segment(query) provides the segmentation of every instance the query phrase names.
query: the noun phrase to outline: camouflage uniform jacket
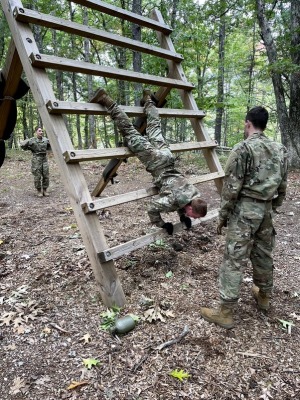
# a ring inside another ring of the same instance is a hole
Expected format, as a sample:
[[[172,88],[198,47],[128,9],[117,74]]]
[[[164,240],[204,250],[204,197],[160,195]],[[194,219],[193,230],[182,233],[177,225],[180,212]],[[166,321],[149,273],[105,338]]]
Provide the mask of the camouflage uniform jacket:
[[[154,183],[159,189],[159,196],[150,201],[148,207],[148,214],[152,223],[158,226],[162,226],[164,222],[160,214],[163,212],[170,212],[177,211],[180,216],[184,214],[183,207],[191,202],[195,198],[200,196],[200,193],[196,187],[188,182],[187,180],[180,172],[173,168],[166,168],[158,176],[154,176]]]
[[[22,142],[21,143],[21,148],[24,150],[30,150],[33,154],[34,155],[46,155],[46,150],[50,147],[50,143],[48,138],[43,137],[42,139],[34,138],[27,139]]]
[[[229,216],[233,209],[236,201],[241,197],[249,197],[261,200],[272,200],[272,207],[275,208],[281,206],[286,194],[287,180],[287,151],[285,147],[279,143],[273,141],[261,133],[256,133],[235,146],[232,151],[227,161],[225,168],[225,174],[220,211],[219,216],[220,220],[226,220]]]

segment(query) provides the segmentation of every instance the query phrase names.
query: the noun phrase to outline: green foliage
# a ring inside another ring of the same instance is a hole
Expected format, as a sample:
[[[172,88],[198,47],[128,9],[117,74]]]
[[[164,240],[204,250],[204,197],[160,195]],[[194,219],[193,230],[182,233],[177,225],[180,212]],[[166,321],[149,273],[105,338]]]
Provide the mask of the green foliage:
[[[158,249],[165,249],[169,248],[169,245],[162,239],[157,239],[157,240],[149,245],[150,248],[153,249],[157,250]]]
[[[117,318],[121,310],[122,309],[116,306],[112,308],[100,314],[100,315],[102,319],[101,320],[100,328],[105,331],[109,331],[114,325]]]
[[[282,324],[282,328],[287,330],[287,331],[290,335],[291,331],[292,326],[294,326],[294,323],[292,321],[288,321],[280,319],[277,320]]]
[[[187,379],[191,377],[191,375],[190,375],[182,369],[175,369],[170,372],[169,375],[176,379],[180,380],[181,382],[185,379]]]
[[[267,17],[272,25],[274,41],[277,47],[278,60],[269,66],[265,48],[261,41],[260,34],[256,18],[256,9],[254,0],[244,1],[212,0],[203,2],[183,0],[179,1],[142,1],[142,11],[144,16],[149,16],[154,7],[161,11],[166,23],[174,29],[171,36],[176,51],[184,56],[183,68],[188,81],[194,82],[195,88],[193,94],[199,108],[208,112],[203,122],[213,138],[217,105],[224,109],[222,128],[221,145],[232,146],[243,138],[243,120],[248,107],[263,104],[270,110],[271,135],[277,134],[277,121],[276,106],[271,78],[274,71],[284,76],[283,87],[288,93],[291,73],[299,73],[300,67],[295,62],[293,55],[297,54],[299,49],[291,47],[292,30],[290,26],[291,16],[289,2],[266,1]],[[41,53],[65,57],[76,60],[88,61],[104,66],[133,70],[133,51],[95,40],[91,40],[43,27],[33,26],[34,35]],[[89,79],[84,75],[48,70],[56,98],[66,101],[88,101],[91,92],[100,86],[106,87],[109,92],[120,104],[132,105],[138,96],[135,85],[129,82],[94,76]],[[131,38],[131,23],[81,6],[68,1],[48,2],[36,0],[33,8],[43,13],[79,23],[85,23],[85,12],[87,12],[88,25],[116,34]],[[98,147],[114,147],[118,139],[113,125],[108,118],[99,115],[94,121],[84,116],[66,115],[69,133],[75,147],[89,147],[94,124],[96,120],[95,136]],[[24,98],[18,101],[18,117],[15,133],[17,142],[23,138],[23,133],[31,137],[34,126],[40,119],[32,94],[28,93]],[[168,138],[178,141],[192,140],[192,128],[184,120],[168,120],[165,129]],[[142,54],[141,72],[155,75],[168,76],[168,62],[148,54]],[[0,54],[3,64],[11,36],[5,18],[1,19],[0,26],[2,34],[0,41]],[[219,56],[219,33],[220,15],[224,15],[226,28],[225,41],[224,65],[220,65]],[[141,33],[143,42],[156,46],[160,46],[155,32],[147,28],[142,28]],[[224,99],[221,104],[217,102],[217,86],[220,67],[224,68]],[[172,108],[182,108],[182,100],[177,90],[170,90],[167,107]],[[111,0],[106,1],[118,7],[124,6],[131,12],[131,3]],[[25,7],[32,8],[33,1],[23,3]],[[153,91],[157,91],[158,87],[150,86]],[[72,87],[76,81],[76,90]]]
[[[100,361],[96,359],[90,358],[86,359],[82,359],[84,365],[87,369],[91,369],[94,366],[96,366],[100,364]]]

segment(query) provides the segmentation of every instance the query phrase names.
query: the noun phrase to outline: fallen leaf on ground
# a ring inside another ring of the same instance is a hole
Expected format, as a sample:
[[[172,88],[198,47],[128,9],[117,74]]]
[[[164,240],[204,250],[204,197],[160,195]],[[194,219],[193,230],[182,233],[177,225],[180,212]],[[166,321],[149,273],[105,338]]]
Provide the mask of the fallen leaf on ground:
[[[25,380],[19,377],[16,377],[13,382],[13,386],[12,384],[10,391],[10,394],[14,395],[19,393],[24,391],[20,390],[23,389],[25,390],[27,387]]]
[[[93,367],[91,366],[96,366],[101,362],[95,359],[90,358],[88,359],[84,359],[82,360],[86,368],[90,369]]]
[[[77,387],[85,385],[89,383],[88,381],[79,381],[81,382],[76,381],[72,381],[70,385],[66,388],[69,390],[71,390],[77,388]]]
[[[82,338],[81,336],[80,340],[85,342],[83,343],[85,344],[89,344],[87,343],[91,342],[92,339],[89,333],[85,334]]]
[[[170,376],[171,376],[181,381],[181,382],[185,379],[187,379],[192,376],[188,374],[188,373],[181,369],[181,370],[176,369],[170,372]]]

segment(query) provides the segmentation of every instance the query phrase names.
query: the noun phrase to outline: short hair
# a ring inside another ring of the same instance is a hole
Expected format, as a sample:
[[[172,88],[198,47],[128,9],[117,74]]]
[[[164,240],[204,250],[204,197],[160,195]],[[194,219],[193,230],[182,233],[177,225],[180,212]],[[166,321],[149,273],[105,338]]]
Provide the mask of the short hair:
[[[43,128],[39,125],[35,127],[35,133],[38,129],[42,129]]]
[[[259,128],[263,130],[266,128],[269,116],[269,114],[267,110],[263,107],[259,106],[257,106],[248,111],[246,115],[245,121],[247,121],[247,120],[251,122],[255,128]]]
[[[201,198],[197,197],[191,201],[191,205],[194,213],[195,213],[202,216],[203,218],[207,213],[207,205],[206,201],[202,200]]]

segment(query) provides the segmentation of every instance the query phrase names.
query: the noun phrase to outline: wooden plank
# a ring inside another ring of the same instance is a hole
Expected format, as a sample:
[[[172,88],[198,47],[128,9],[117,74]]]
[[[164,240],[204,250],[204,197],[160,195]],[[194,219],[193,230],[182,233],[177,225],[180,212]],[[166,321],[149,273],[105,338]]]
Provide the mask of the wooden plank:
[[[12,102],[9,98],[14,95],[18,87],[23,69],[22,65],[13,40],[11,40],[7,54],[6,60],[2,70],[2,73],[5,80],[5,87],[3,93],[3,99],[0,106],[0,139],[4,137],[6,124],[11,108]]]
[[[104,178],[103,173],[101,177],[101,178],[94,189],[91,194],[96,197],[100,196],[102,192],[107,185],[108,182],[113,178],[122,162],[123,162],[123,159],[120,159],[113,169],[110,172],[108,177]]]
[[[83,203],[82,207],[85,213],[95,212],[95,211],[106,208],[129,202],[138,200],[152,196],[158,194],[158,189],[155,187],[151,187],[146,189],[141,189],[134,191],[105,198],[98,199],[93,201],[89,203]],[[194,177],[188,179],[189,182],[193,184],[198,184],[206,182],[217,179],[221,179],[224,177],[224,173],[216,172]]]
[[[103,115],[109,115],[106,108],[96,103],[74,102],[66,102],[58,100],[49,100],[47,103],[47,108],[50,114],[80,114]],[[169,117],[180,118],[202,118],[207,114],[202,110],[192,110],[180,109],[162,108],[158,108],[158,112],[160,117],[164,117],[171,118]],[[139,116],[145,116],[143,109],[143,107],[135,106],[122,106],[121,104],[120,108],[130,117]]]
[[[87,184],[82,170],[79,164],[74,164],[70,165],[66,164],[63,155],[65,151],[73,147],[63,116],[58,115],[54,116],[50,115],[46,107],[46,102],[50,99],[55,98],[51,82],[46,73],[45,70],[32,67],[29,56],[33,53],[37,55],[38,51],[34,36],[28,24],[19,22],[14,19],[12,13],[14,6],[22,7],[21,0],[1,0],[2,9],[5,15],[29,84],[39,113],[51,144],[51,148],[62,179],[79,228],[81,233],[81,237],[88,255],[98,286],[97,286],[104,303],[108,308],[114,305],[123,306],[125,303],[125,296],[118,276],[113,261],[108,262],[103,265],[100,261],[98,255],[103,249],[107,248],[105,236],[96,213],[85,215],[81,207],[81,203],[92,201]]]
[[[215,172],[218,171],[222,172],[223,170],[216,152],[214,149],[204,149],[203,154],[206,160],[208,166],[211,172]],[[191,119],[191,123],[198,141],[206,141],[210,138],[208,133],[206,130],[202,120],[198,119]],[[197,110],[198,108],[195,100],[191,92],[183,90],[179,90],[180,95],[182,99],[185,109]],[[181,64],[172,62],[173,61],[167,61],[169,69],[169,76],[179,79],[186,80],[185,74]],[[157,32],[157,35],[159,42],[164,49],[171,51],[175,51],[174,46],[170,37]],[[158,22],[162,22],[163,18],[159,10],[155,9],[152,13],[152,17]],[[222,180],[218,179],[215,182],[217,188],[220,194],[221,193],[222,187]]]
[[[47,27],[90,39],[98,40],[115,46],[128,48],[135,51],[153,55],[165,59],[169,59],[175,62],[181,62],[184,57],[180,54],[176,53],[160,48],[162,47],[155,46],[105,31],[89,26],[70,21],[29,9],[16,7],[14,10],[14,16],[18,21],[27,22],[37,25]]]
[[[85,161],[89,161],[105,159],[114,158],[119,158],[121,159],[131,157],[136,155],[126,147],[118,147],[116,148],[93,149],[79,150],[70,150],[66,151],[63,155],[66,163],[76,163]],[[217,141],[209,141],[207,142],[184,142],[182,143],[170,144],[170,148],[172,152],[179,152],[186,151],[199,150],[207,148],[213,148],[217,146]]]
[[[99,257],[102,262],[106,262],[120,257],[133,251],[143,247],[152,243],[160,239],[167,239],[169,236],[163,228],[159,228],[154,232],[148,234],[136,239],[127,242],[120,245],[109,248],[100,253],[99,252]],[[206,216],[200,219],[192,220],[192,227],[193,227],[206,222],[212,219],[217,218],[218,214],[218,210],[213,210],[208,212]],[[186,229],[184,225],[180,222],[174,224],[174,233],[178,233],[184,229]]]
[[[160,77],[152,75],[121,69],[104,66],[86,62],[49,55],[36,53],[31,53],[30,59],[33,66],[37,68],[47,68],[56,70],[60,70],[93,75],[116,79],[150,84],[155,85],[163,85],[186,90],[190,90],[194,89],[194,85],[188,82],[184,82],[178,79],[173,79],[165,77]]]
[[[86,7],[91,8],[109,15],[120,18],[124,20],[127,20],[141,26],[144,26],[151,29],[162,32],[167,35],[171,33],[172,29],[167,25],[166,25],[164,21],[161,22],[155,21],[153,19],[141,16],[132,12],[126,10],[104,2],[97,0],[71,0],[74,2],[82,5]]]

